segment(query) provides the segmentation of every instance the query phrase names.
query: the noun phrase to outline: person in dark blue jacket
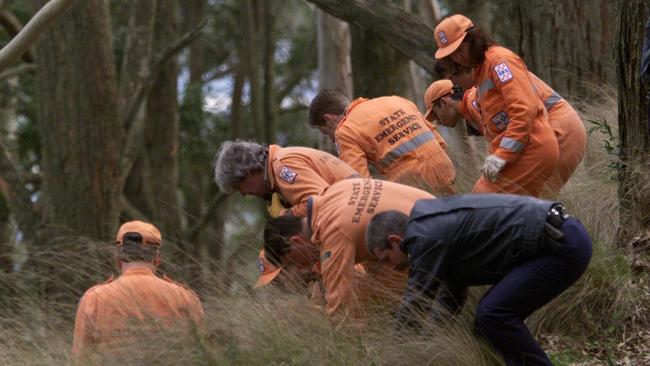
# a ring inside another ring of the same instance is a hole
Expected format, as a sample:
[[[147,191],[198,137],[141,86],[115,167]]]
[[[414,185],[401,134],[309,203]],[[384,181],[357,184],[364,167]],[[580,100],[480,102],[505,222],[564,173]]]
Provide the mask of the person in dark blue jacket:
[[[418,315],[429,313],[434,320],[439,320],[447,313],[456,314],[464,304],[468,286],[479,285],[493,285],[480,301],[475,313],[475,327],[479,334],[483,335],[502,356],[508,365],[553,365],[523,322],[527,317],[571,286],[584,272],[591,258],[592,244],[587,232],[580,222],[566,214],[560,203],[515,195],[486,194],[482,195],[462,195],[439,199],[427,199],[417,201],[409,216],[396,211],[386,211],[375,215],[367,227],[366,240],[369,253],[384,262],[391,262],[397,269],[410,265],[409,283],[397,317],[399,326],[418,324]]]

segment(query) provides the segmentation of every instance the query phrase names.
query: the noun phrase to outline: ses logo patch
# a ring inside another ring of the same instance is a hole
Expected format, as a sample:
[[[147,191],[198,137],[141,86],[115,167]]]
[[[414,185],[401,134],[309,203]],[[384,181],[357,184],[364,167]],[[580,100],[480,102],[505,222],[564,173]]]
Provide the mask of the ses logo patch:
[[[501,83],[505,83],[513,79],[513,76],[509,68],[505,62],[499,64],[494,67],[494,70]]]
[[[293,170],[285,166],[284,165],[281,169],[280,174],[280,178],[284,180],[290,184],[292,184],[295,179],[297,175]]]

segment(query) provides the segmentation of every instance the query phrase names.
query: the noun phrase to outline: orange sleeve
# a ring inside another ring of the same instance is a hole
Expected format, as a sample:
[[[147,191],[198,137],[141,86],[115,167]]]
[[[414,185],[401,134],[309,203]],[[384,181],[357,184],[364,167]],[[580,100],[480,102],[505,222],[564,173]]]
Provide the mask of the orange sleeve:
[[[283,214],[290,213],[293,215],[305,217],[307,212],[307,198],[312,195],[320,195],[330,186],[327,182],[311,168],[305,164],[302,159],[288,157],[284,158],[280,161],[273,164],[278,187],[283,197],[293,206],[288,210],[283,212]],[[288,169],[293,173],[288,175],[289,178],[285,179],[281,173],[281,169]]]
[[[90,346],[95,343],[93,333],[95,325],[96,300],[93,292],[87,292],[80,300],[75,320],[72,353],[75,359],[79,360],[87,349]]]
[[[334,240],[328,244],[322,244],[325,246],[321,250],[321,277],[325,291],[326,311],[329,316],[335,313],[341,314],[340,309],[344,308],[347,313],[354,297],[355,277],[355,248],[353,244],[340,235],[336,235],[339,236],[338,240]]]
[[[516,161],[529,140],[532,127],[535,119],[540,111],[541,102],[533,89],[526,67],[520,59],[510,57],[505,60],[500,60],[491,66],[490,74],[495,85],[501,94],[509,121],[507,128],[503,134],[499,147],[495,150],[495,155],[510,163]]]
[[[345,162],[349,165],[363,177],[370,178],[370,173],[368,167],[368,162],[366,153],[359,145],[359,141],[355,138],[350,130],[345,125],[338,128],[335,133],[335,138],[338,150],[339,150],[339,159]]]

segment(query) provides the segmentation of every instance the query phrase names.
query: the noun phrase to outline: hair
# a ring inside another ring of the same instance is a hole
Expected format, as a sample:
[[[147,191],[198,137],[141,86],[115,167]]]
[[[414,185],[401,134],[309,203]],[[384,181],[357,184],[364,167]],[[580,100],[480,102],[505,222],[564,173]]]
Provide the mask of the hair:
[[[366,229],[366,243],[367,249],[370,254],[374,254],[374,249],[379,249],[381,250],[390,248],[390,243],[387,237],[392,234],[403,236],[408,222],[408,215],[396,210],[391,210],[378,213],[370,221]]]
[[[214,179],[220,190],[225,193],[231,193],[235,184],[242,181],[252,173],[264,170],[268,155],[268,147],[257,143],[241,140],[233,141],[226,141],[222,143],[215,157]]]
[[[117,257],[120,262],[152,262],[157,256],[160,248],[157,246],[143,244],[143,237],[137,233],[128,233],[124,235],[121,245],[117,246]]]
[[[341,92],[337,90],[324,89],[317,94],[311,102],[309,109],[309,124],[312,126],[320,126],[325,125],[325,121],[322,117],[326,114],[342,115],[347,107],[350,103],[350,100]]]
[[[484,32],[481,28],[474,27],[466,31],[466,36],[461,44],[468,44],[469,56],[471,65],[478,65],[484,62],[485,58],[485,53],[489,47],[495,44],[495,43],[492,39],[488,33]]]
[[[440,79],[448,79],[451,74],[453,74],[454,70],[457,65],[450,57],[446,57],[436,61],[434,66],[434,70]]]
[[[276,218],[269,220],[264,227],[264,248],[266,259],[276,266],[282,265],[284,257],[288,252],[291,245],[289,239],[291,237],[299,234],[303,231],[302,220],[304,218],[297,216],[281,216]]]

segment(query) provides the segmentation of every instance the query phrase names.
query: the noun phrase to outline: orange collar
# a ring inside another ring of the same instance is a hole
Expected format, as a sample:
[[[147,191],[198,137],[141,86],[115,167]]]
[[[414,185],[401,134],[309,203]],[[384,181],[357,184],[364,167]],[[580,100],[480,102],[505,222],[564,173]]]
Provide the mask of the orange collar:
[[[136,268],[131,268],[125,271],[121,274],[121,276],[140,275],[154,275],[153,271],[147,268],[141,267],[134,267]]]
[[[360,97],[351,102],[346,109],[344,113],[344,116],[337,126],[337,129],[345,122],[351,110],[360,104],[369,100],[370,99],[366,98]]]

